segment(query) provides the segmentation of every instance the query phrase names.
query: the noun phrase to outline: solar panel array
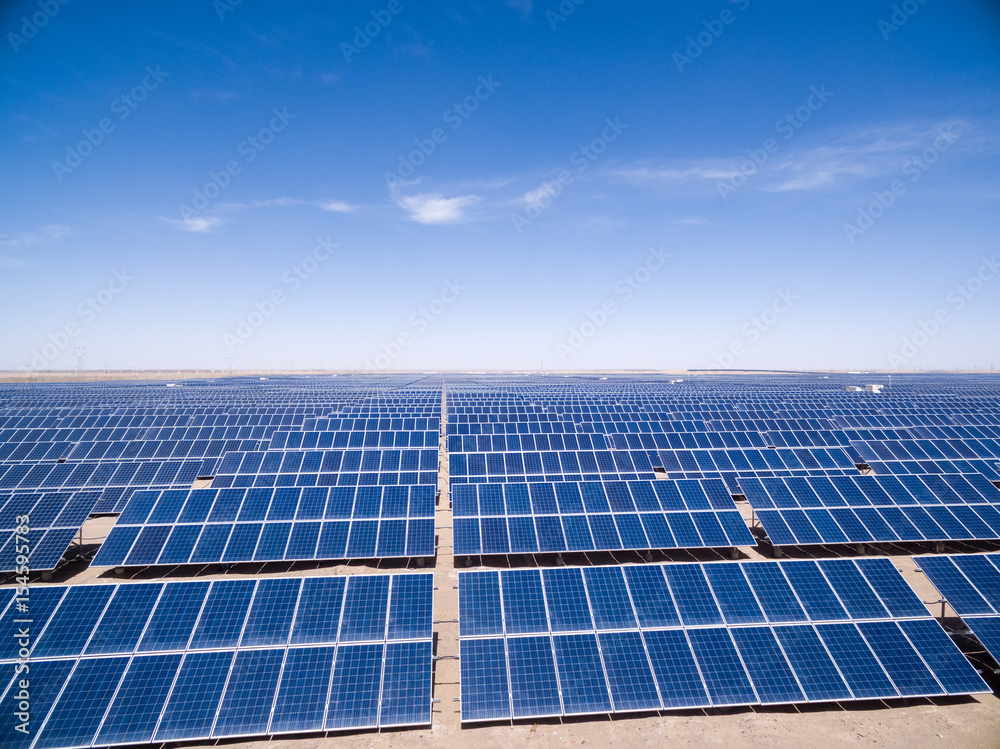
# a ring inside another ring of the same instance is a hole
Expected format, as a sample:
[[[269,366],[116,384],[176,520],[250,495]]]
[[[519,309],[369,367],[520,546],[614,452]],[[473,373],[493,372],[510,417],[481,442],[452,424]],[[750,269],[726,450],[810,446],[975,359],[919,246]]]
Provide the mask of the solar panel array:
[[[514,483],[498,484],[459,484],[452,488],[454,551],[456,555],[670,548],[723,547],[756,544],[723,482],[718,479],[670,481]]]
[[[769,537],[775,545],[800,545],[857,542],[927,541],[982,539],[1000,539],[1000,490],[980,474],[928,474],[924,475],[857,475],[850,477],[777,478],[741,479],[741,487]]]
[[[921,569],[995,660],[1000,665],[1000,554],[985,554],[981,555],[960,555],[929,557],[923,556],[915,558]]]
[[[70,492],[51,492],[0,492],[0,572],[12,572],[20,569],[45,570],[54,568],[61,558],[100,497],[100,492],[92,491]]]
[[[0,531],[8,532],[0,544],[0,569],[16,569],[12,530],[17,527],[15,510],[29,514],[31,570],[57,567],[89,514],[120,513],[136,494],[178,497],[194,487],[199,479],[216,477],[218,487],[392,485],[404,487],[436,484],[436,461],[420,455],[420,448],[436,448],[440,423],[441,383],[418,376],[386,376],[241,378],[187,381],[168,388],[164,382],[104,382],[0,385]],[[374,533],[369,523],[357,526],[299,524],[260,529],[256,545],[249,540],[255,529],[232,524],[225,539],[221,527],[206,528],[199,538],[190,527],[178,532],[167,558],[179,558],[186,542],[196,543],[188,552],[198,559],[229,553],[239,559],[296,559],[312,553],[373,556],[425,555],[434,538],[425,514],[398,513],[375,515],[375,520],[405,521],[378,525]],[[224,457],[239,464],[246,455],[282,456],[287,452],[282,475],[218,476]],[[153,547],[166,539],[162,523],[130,547],[124,540],[135,528],[114,531],[116,552],[156,562]],[[336,471],[317,478],[307,475],[311,455],[305,447],[348,447]],[[307,469],[289,477],[287,466],[296,461]],[[374,459],[379,464],[373,473],[368,467]],[[345,529],[344,550],[337,551]]]
[[[213,485],[220,488],[237,487],[298,486],[355,486],[360,485],[437,484],[439,457],[438,448],[430,449],[365,449],[273,451],[242,453],[227,453],[221,461]]]
[[[824,475],[830,471],[858,473],[854,461],[840,448],[777,448],[772,450],[762,449],[646,450],[588,450],[451,453],[450,458],[450,473],[454,483],[478,483],[512,481],[525,481],[527,476],[552,481],[599,480],[604,477],[619,480],[653,479],[658,471],[670,478],[722,477],[723,473],[738,477],[755,475],[760,471],[768,471],[778,475]]]
[[[435,489],[429,486],[334,487],[233,489],[204,489],[137,493],[128,504],[95,557],[93,566],[123,566],[197,563],[361,558],[426,557],[434,555],[434,533]]]
[[[29,531],[31,571],[56,567],[89,513],[121,513],[93,564],[123,566],[429,556],[433,554],[440,429],[445,428],[456,555],[699,548],[752,545],[755,541],[733,499],[745,497],[774,545],[1000,539],[1000,381],[990,376],[900,375],[883,394],[844,392],[857,375],[731,375],[717,371],[673,379],[660,375],[448,375],[291,376],[184,381],[0,385],[0,564],[19,565],[19,531]],[[645,565],[460,572],[462,720],[475,721],[673,708],[965,694],[988,690],[886,559],[820,561]],[[33,728],[27,740],[14,732],[9,713],[3,731],[27,747],[95,746],[430,723],[432,581],[428,574],[31,587]],[[1000,640],[996,558],[980,556],[931,563],[984,644]],[[0,587],[0,663],[14,663],[21,592]]]
[[[7,749],[81,747],[362,728],[429,724],[431,719],[433,574],[411,574],[136,583],[43,587],[31,590],[30,732],[15,731],[20,721],[11,709],[0,716],[0,734]],[[2,624],[3,705],[16,705],[16,676],[18,614],[5,609]],[[4,590],[0,606],[15,608],[14,591]]]
[[[983,693],[991,691],[887,559],[647,565],[466,572],[459,573],[462,718],[464,722],[681,708],[853,700]]]

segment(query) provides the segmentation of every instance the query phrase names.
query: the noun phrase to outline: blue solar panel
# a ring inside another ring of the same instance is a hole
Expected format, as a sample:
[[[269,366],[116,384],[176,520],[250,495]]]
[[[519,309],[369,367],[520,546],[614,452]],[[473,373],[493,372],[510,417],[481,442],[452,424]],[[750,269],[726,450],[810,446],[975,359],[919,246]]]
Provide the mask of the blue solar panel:
[[[180,653],[140,656],[133,658],[113,700],[110,705],[108,715],[95,738],[94,745],[145,743],[150,741],[167,699],[183,657]]]
[[[1000,527],[996,522],[1000,491],[981,475],[947,475],[921,474],[898,477],[892,475],[815,477],[755,478],[740,479],[742,488],[768,536],[775,545],[801,545],[880,541],[907,541],[1000,538]]]
[[[506,613],[505,632],[512,634],[527,634],[548,631],[548,626],[542,591],[541,577],[530,570],[510,570],[501,572],[500,578],[503,598],[503,609]],[[475,618],[481,604],[477,602],[474,607],[470,607],[460,619],[464,629],[467,616],[470,620]],[[469,601],[468,592],[462,601]]]
[[[130,566],[192,563],[363,558],[422,557],[434,555],[434,494],[432,486],[373,486],[369,487],[297,487],[250,489],[208,489],[137,492],[131,499],[94,558],[94,566]]]
[[[234,655],[233,651],[201,652],[187,654],[178,672],[175,683],[164,709],[154,737],[156,741],[191,739],[202,736],[210,736],[212,726]]]
[[[46,718],[75,664],[73,660],[56,660],[54,661],[39,661],[31,665],[30,685],[33,690],[28,731],[24,732],[15,728],[23,723],[14,710],[5,710],[0,716],[0,730],[5,738],[5,747],[15,747],[19,749],[27,749],[38,733],[31,726],[32,721],[37,726]],[[12,696],[15,692],[16,680],[12,680],[3,698],[4,703],[10,705],[13,701]]]
[[[661,704],[656,684],[640,633],[636,631],[601,633],[598,637],[605,664],[608,683],[616,712],[639,710],[659,709]]]
[[[840,676],[836,665],[824,647],[822,641],[813,627],[802,625],[775,627],[775,633],[789,662],[798,678],[806,697],[810,700],[824,701],[829,700],[850,700],[854,697]]]
[[[420,642],[389,642],[386,649],[378,725],[383,726],[429,724],[431,720],[432,676],[432,644],[428,639]]]
[[[642,565],[459,572],[462,720],[468,722],[514,718],[676,708],[827,701],[977,693],[989,689],[886,558],[847,560]]]
[[[636,481],[463,484],[453,485],[455,555],[569,551],[743,546],[756,544],[721,479],[698,481]],[[677,487],[684,483],[684,492]]]
[[[505,643],[503,639],[461,639],[460,647],[461,715],[463,721],[487,721],[511,717],[511,699],[508,678],[508,668],[505,655]]]
[[[704,629],[692,629],[687,632],[693,653],[699,665],[711,703],[715,706],[724,706],[757,703],[758,699],[728,631],[722,628],[708,628]]]
[[[35,491],[31,492],[0,492],[0,565],[0,572],[13,572],[26,567],[33,571],[55,569],[100,497],[100,491]],[[25,556],[31,560],[26,565]]]
[[[989,554],[934,556],[923,556],[915,558],[919,566],[949,604],[968,626],[995,660],[1000,664],[1000,554]]]
[[[566,714],[583,714],[609,712],[613,709],[595,634],[574,634],[553,636],[553,645],[562,691],[563,707]]]
[[[805,702],[806,698],[776,638],[774,631],[767,627],[740,627],[731,629],[731,635],[742,657],[742,661],[754,685],[761,704],[776,703]]]
[[[236,654],[217,713],[212,731],[212,737],[251,735],[266,733],[271,709],[278,683],[284,652],[278,649],[241,651]]]
[[[327,701],[327,689],[336,651],[334,646],[317,646],[292,649],[288,651],[274,707],[270,733],[315,731],[322,730]]]
[[[988,652],[993,656],[994,660],[1000,663],[1000,616],[983,616],[981,617],[971,617],[965,620],[970,629]]]
[[[509,640],[508,647],[509,674],[511,684],[512,706],[512,716],[516,718],[537,715],[561,713],[561,704],[551,640],[547,637],[522,637]]]
[[[31,592],[32,629],[39,633],[31,664],[32,697],[32,738],[36,745],[53,748],[215,738],[364,727],[429,724],[431,718],[433,574],[412,574],[111,584],[45,587]],[[0,666],[15,664],[17,646],[3,650]],[[13,745],[26,745],[9,724]]]

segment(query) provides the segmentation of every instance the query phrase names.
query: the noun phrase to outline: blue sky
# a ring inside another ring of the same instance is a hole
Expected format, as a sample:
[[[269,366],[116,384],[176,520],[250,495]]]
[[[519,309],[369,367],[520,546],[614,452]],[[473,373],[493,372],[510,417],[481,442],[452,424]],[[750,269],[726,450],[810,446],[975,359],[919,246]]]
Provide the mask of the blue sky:
[[[662,4],[607,1],[262,3],[258,0],[98,4],[37,0],[3,4],[0,254],[0,369],[70,368],[80,353],[87,368],[245,368],[419,369],[702,368],[964,368],[1000,366],[1000,247],[1000,5],[982,0],[812,3],[747,0]]]

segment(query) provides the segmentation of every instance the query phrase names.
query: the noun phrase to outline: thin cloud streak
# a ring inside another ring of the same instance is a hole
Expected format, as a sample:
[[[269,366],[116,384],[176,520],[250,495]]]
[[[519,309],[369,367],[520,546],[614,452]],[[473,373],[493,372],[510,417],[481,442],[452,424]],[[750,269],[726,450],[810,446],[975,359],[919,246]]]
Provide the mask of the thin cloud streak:
[[[410,196],[396,196],[393,201],[408,213],[411,220],[425,225],[461,223],[470,219],[464,210],[479,203],[481,199],[476,195],[467,195],[450,198],[445,197],[441,194],[421,193]]]
[[[922,152],[944,133],[962,140],[970,150],[977,152],[996,150],[1000,142],[968,120],[953,119],[934,122],[900,123],[863,128],[831,138],[821,145],[787,144],[777,138],[778,149],[770,159],[755,166],[750,184],[765,192],[805,191],[832,188],[856,181],[897,173],[906,160]],[[719,181],[730,180],[746,172],[740,169],[750,158],[747,153],[729,158],[713,157],[659,161],[644,160],[611,171],[611,178],[639,188],[660,188],[701,186],[709,190]],[[759,144],[751,144],[751,149],[758,149]]]
[[[40,244],[60,239],[72,234],[72,229],[67,226],[55,224],[44,226],[40,232],[23,232],[10,238],[7,234],[0,235],[0,247],[17,247]]]

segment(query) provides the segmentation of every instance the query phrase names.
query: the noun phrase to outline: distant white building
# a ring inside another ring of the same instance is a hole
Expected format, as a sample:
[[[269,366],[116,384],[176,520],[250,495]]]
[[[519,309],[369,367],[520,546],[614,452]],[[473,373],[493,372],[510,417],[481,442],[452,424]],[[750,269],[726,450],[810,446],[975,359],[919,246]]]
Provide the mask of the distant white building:
[[[867,384],[864,389],[868,392],[876,393],[880,393],[885,385],[879,384]]]
[[[845,388],[847,392],[859,392],[863,389],[859,386],[855,386],[851,385],[853,386],[846,386],[846,388]]]

